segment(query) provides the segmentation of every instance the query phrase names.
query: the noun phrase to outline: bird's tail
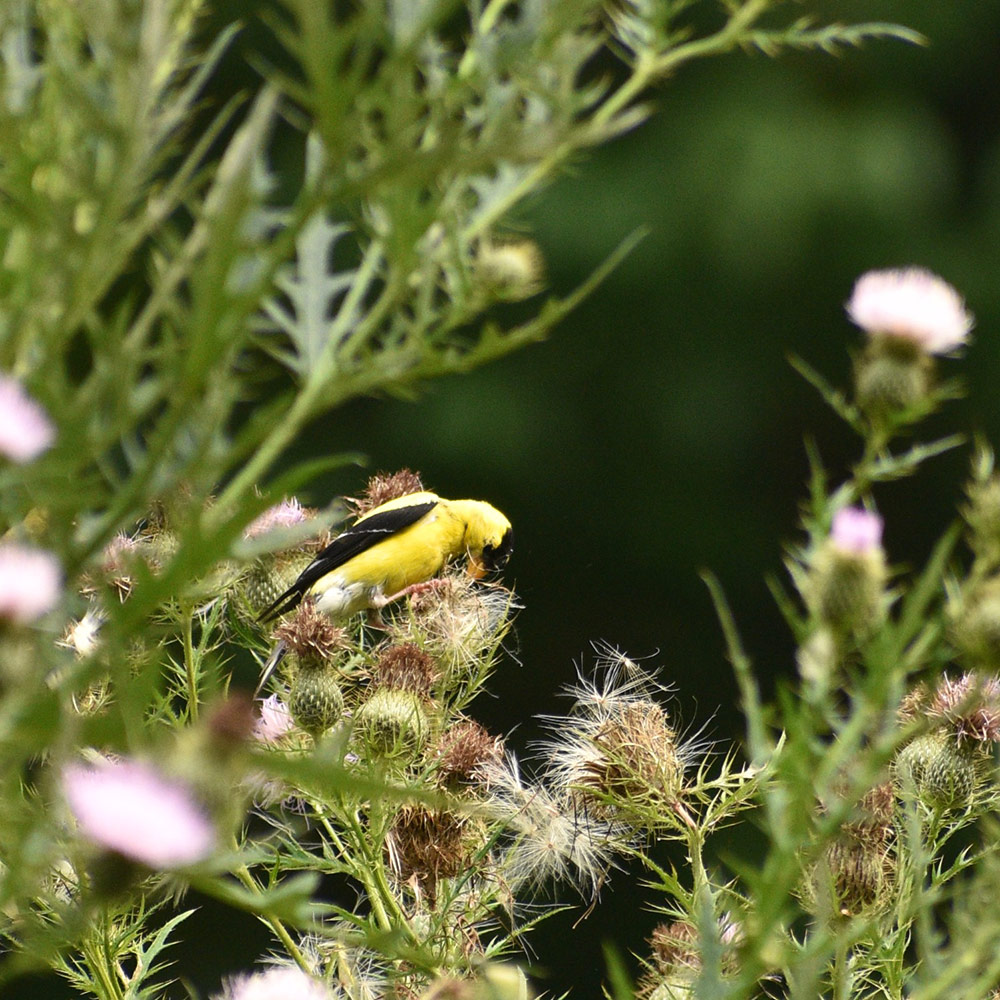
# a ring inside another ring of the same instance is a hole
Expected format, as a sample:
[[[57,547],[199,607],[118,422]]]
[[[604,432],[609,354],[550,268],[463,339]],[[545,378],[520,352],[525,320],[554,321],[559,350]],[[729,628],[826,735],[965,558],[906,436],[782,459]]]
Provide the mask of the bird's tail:
[[[254,694],[254,698],[257,698],[268,680],[287,652],[287,647],[285,642],[282,640],[276,644],[264,666],[260,679]]]

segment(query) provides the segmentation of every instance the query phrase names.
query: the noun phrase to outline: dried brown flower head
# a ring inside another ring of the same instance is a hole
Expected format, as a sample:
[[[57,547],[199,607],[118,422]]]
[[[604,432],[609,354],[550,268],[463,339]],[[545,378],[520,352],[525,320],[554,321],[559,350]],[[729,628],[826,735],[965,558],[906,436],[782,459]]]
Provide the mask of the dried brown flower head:
[[[683,764],[678,753],[676,731],[669,725],[666,713],[660,705],[650,700],[642,699],[623,703],[593,732],[592,740],[596,753],[586,764],[581,783],[603,793],[623,799],[658,797],[674,800],[679,795],[683,774]]]
[[[415,643],[403,643],[389,646],[381,653],[373,671],[373,683],[379,687],[410,691],[423,697],[429,696],[432,686],[440,675],[432,656],[422,651]]]
[[[386,848],[392,870],[401,881],[413,881],[432,901],[435,896],[438,882],[442,879],[455,877],[467,870],[471,860],[467,834],[470,819],[449,811],[435,810],[422,806],[403,806],[386,838]]]
[[[353,515],[358,518],[389,501],[425,490],[419,474],[405,468],[393,473],[380,472],[370,478],[361,496],[356,498],[352,497],[345,499]]]
[[[503,755],[503,742],[501,738],[492,736],[484,727],[474,720],[464,720],[446,729],[439,737],[430,754],[436,762],[435,777],[439,785],[446,788],[473,784],[484,780],[481,768],[500,765]]]
[[[348,642],[345,630],[334,625],[327,616],[316,610],[314,603],[310,600],[303,600],[292,618],[280,624],[274,631],[275,638],[285,643],[289,650],[297,655],[301,661],[318,661],[327,660],[339,648],[344,648]]]

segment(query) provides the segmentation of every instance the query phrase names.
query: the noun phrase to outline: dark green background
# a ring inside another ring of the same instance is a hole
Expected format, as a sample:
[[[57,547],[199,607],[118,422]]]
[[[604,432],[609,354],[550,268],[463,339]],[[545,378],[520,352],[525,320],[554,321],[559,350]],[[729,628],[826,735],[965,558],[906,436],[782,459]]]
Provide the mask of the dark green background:
[[[556,694],[591,657],[590,642],[607,641],[663,667],[663,678],[676,686],[678,719],[726,743],[741,733],[733,681],[699,569],[714,569],[726,588],[765,684],[792,671],[791,645],[763,581],[765,573],[780,571],[782,544],[794,538],[806,473],[802,437],[813,434],[836,478],[856,453],[856,444],[785,360],[798,353],[839,383],[849,378],[849,350],[861,340],[842,312],[855,277],[869,268],[919,264],[939,272],[965,295],[979,323],[965,359],[944,364],[967,382],[970,397],[929,422],[927,433],[975,428],[1000,442],[1000,284],[1000,1],[889,0],[804,5],[832,20],[899,20],[929,36],[927,49],[886,41],[840,55],[790,54],[777,61],[743,53],[685,68],[654,95],[654,116],[637,131],[583,159],[519,213],[545,252],[551,288],[564,293],[580,282],[634,228],[647,225],[651,234],[588,303],[543,343],[471,375],[426,386],[417,402],[370,399],[333,413],[312,427],[297,449],[299,457],[358,450],[369,456],[369,469],[347,468],[315,484],[304,499],[321,505],[338,493],[357,493],[369,471],[410,466],[444,496],[488,499],[507,513],[515,526],[516,550],[507,575],[522,597],[517,657],[504,663],[476,712],[521,751],[538,731],[530,717],[565,707]],[[574,928],[575,915],[559,915],[531,939],[553,994],[575,985],[579,997],[597,997],[605,937],[635,952],[656,920],[632,872],[612,877],[594,914]],[[937,459],[922,477],[880,491],[889,557],[899,567],[919,563],[952,515],[967,465],[966,453]],[[174,968],[206,993],[266,950],[266,937],[255,925],[210,908],[183,930]],[[261,38],[252,19],[225,67],[238,78],[246,48]],[[720,851],[746,853],[746,844],[730,838]],[[49,983],[26,989],[22,996],[49,995]]]

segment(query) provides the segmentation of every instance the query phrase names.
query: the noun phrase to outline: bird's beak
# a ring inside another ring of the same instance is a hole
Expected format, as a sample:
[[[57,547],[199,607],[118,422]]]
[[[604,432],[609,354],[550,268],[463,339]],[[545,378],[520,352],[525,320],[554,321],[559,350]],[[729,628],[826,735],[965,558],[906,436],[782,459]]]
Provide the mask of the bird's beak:
[[[481,579],[487,575],[488,571],[486,567],[478,560],[474,556],[470,556],[467,567],[468,574],[472,579],[477,580]]]

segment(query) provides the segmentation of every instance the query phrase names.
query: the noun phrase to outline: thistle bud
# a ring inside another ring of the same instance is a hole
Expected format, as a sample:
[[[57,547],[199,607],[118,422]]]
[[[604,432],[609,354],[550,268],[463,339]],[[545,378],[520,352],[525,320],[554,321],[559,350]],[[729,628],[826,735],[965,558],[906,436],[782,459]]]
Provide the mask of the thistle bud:
[[[292,718],[299,727],[317,739],[341,719],[344,711],[344,696],[333,668],[310,668],[300,666],[292,686],[289,708]]]
[[[961,808],[972,800],[979,787],[993,775],[993,745],[1000,741],[1000,677],[967,673],[955,679],[942,677],[933,690],[922,684],[907,696],[900,705],[899,718],[904,725],[917,719],[930,721],[933,727],[929,732],[918,735],[899,750],[893,765],[893,780],[902,792],[914,795],[930,807],[944,810]]]
[[[431,726],[423,700],[411,691],[388,688],[376,688],[355,714],[355,729],[376,757],[413,757],[423,748],[427,741]]]
[[[978,586],[965,602],[958,613],[953,629],[953,633],[956,644],[971,661],[980,666],[991,668],[1000,666],[1000,576],[994,576]]]
[[[864,635],[878,623],[884,614],[884,590],[887,573],[885,554],[881,546],[882,519],[876,514],[856,508],[843,508],[834,515],[830,536],[820,545],[811,558],[803,584],[803,596],[810,610],[827,626],[836,631]]]
[[[985,755],[981,747],[968,742],[960,744],[953,735],[942,729],[935,729],[912,740],[899,751],[893,765],[894,780],[902,793],[914,796],[930,808],[944,810],[953,810],[968,805],[977,789],[987,777],[991,768],[991,758]]]
[[[294,671],[289,702],[289,711],[296,724],[316,739],[341,719],[344,709],[344,696],[338,681],[337,655],[348,647],[344,630],[334,627],[326,616],[318,612],[310,601],[303,601],[291,620],[280,625],[275,631],[275,637],[286,644],[288,665]]]
[[[977,557],[987,559],[993,566],[1000,562],[1000,475],[994,471],[994,454],[986,445],[980,445],[973,460],[972,479],[967,488],[968,503],[964,506],[961,512],[967,524],[969,545]]]

